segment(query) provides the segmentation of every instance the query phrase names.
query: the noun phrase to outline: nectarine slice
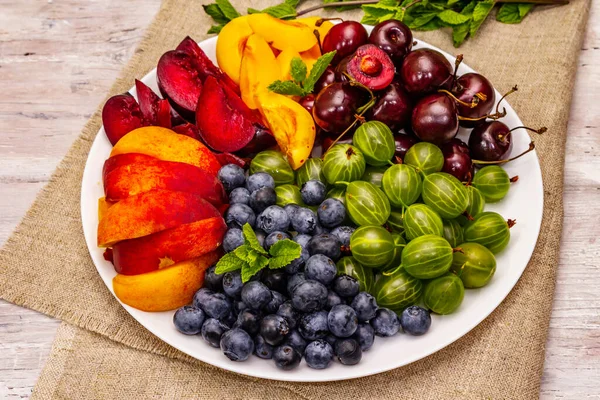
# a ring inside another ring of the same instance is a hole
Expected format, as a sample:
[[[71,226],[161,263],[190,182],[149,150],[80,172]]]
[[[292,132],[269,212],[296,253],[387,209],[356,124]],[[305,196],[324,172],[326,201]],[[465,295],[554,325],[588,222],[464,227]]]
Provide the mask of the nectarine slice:
[[[316,26],[317,22],[324,19],[318,16],[313,17],[309,17],[299,18],[294,21],[305,25],[310,28],[314,31],[316,29],[319,33],[321,44],[329,31],[334,25],[334,24],[329,21],[322,21],[321,26]]]
[[[255,98],[261,91],[266,91],[268,86],[275,81],[281,79],[280,69],[275,57],[268,44],[262,36],[254,34],[248,38],[243,54],[240,81],[241,96],[246,105],[252,109],[259,108]]]
[[[280,52],[277,58],[277,62],[279,65],[281,73],[281,80],[291,80],[292,78],[290,73],[291,67],[291,62],[293,58],[301,58],[301,54],[293,49],[289,48]]]
[[[136,153],[143,154],[167,161],[184,162],[198,167],[216,176],[220,167],[220,165],[213,153],[203,144],[197,140],[191,138],[184,135],[180,135],[169,129],[158,127],[144,127],[135,130],[124,136],[112,149],[111,156],[128,153]]]
[[[298,52],[305,51],[313,47],[317,43],[317,39],[311,28],[302,23],[294,21],[287,21],[275,18],[265,13],[256,13],[248,16],[248,23],[253,31],[262,37],[276,49],[283,50],[290,48]]]
[[[193,119],[198,99],[202,89],[202,79],[198,73],[199,67],[197,59],[191,54],[181,51],[173,50],[163,54],[159,60],[157,66],[157,81],[160,91],[164,97],[168,99],[177,112],[187,119]]]
[[[102,177],[103,183],[106,179],[107,175],[115,169],[123,165],[128,165],[140,162],[155,160],[157,160],[157,158],[143,154],[135,153],[127,153],[110,157],[106,160],[105,160],[102,173]]]
[[[111,206],[99,222],[97,239],[99,247],[109,247],[122,240],[133,239],[148,235],[181,225],[208,218],[221,216],[219,211],[212,205],[198,195],[191,193],[162,190],[153,190],[125,198]]]
[[[139,106],[134,97],[127,93],[119,95],[113,96],[107,100],[102,111],[102,121],[108,139],[113,146],[124,136],[128,133],[142,126],[146,125]]]
[[[98,199],[98,221],[102,220],[104,216],[105,216],[107,211],[114,203],[115,202],[109,201],[104,197],[102,197]]]
[[[320,46],[317,44],[310,49],[304,52],[300,53],[301,58],[304,62],[306,64],[308,73],[310,73],[311,70],[313,66],[321,55],[321,53]]]
[[[113,261],[115,269],[119,274],[130,275],[141,274],[170,266],[181,261],[197,257],[216,250],[221,244],[227,227],[222,217],[215,217],[182,225],[147,236],[119,242],[113,246]]]
[[[222,28],[217,38],[216,53],[218,64],[222,71],[230,77],[236,84],[240,85],[240,74],[243,51],[249,37],[253,32],[248,23],[248,16],[244,16],[233,19]]]
[[[125,304],[143,311],[155,312],[172,310],[191,303],[194,294],[203,284],[205,270],[219,259],[220,253],[215,251],[193,259],[180,262],[170,267],[138,275],[116,275],[113,279],[113,290],[118,299]]]

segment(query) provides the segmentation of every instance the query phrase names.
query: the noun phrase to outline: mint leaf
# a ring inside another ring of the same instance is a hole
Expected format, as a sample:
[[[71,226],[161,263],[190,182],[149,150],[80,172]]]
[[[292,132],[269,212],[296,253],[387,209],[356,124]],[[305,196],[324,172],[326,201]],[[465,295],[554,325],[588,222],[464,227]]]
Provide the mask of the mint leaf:
[[[242,267],[241,274],[241,279],[244,284],[251,279],[257,273],[269,264],[269,259],[263,256],[258,255],[257,260],[253,263],[247,263]],[[255,251],[254,254],[258,254]]]
[[[296,15],[296,11],[295,6],[291,5],[285,2],[275,6],[268,7],[262,10],[256,10],[251,8],[247,9],[249,14],[258,13],[266,13],[276,18],[287,17],[284,19],[292,18]]]
[[[364,12],[364,16],[360,23],[366,24],[375,25],[380,22],[393,18],[395,14],[400,8],[398,7],[378,4],[367,5],[363,5],[362,8]]]
[[[241,269],[248,263],[241,259],[234,253],[227,253],[217,262],[215,272],[217,274],[224,274],[224,273]]]
[[[203,8],[206,13],[207,14],[216,22],[220,25],[223,25],[230,21],[230,19],[226,17],[219,7],[216,3],[212,3],[214,4],[203,5]]]
[[[310,73],[303,83],[304,90],[307,94],[313,92],[314,86],[326,69],[330,64],[336,53],[336,51],[332,51],[325,54],[319,57],[311,69]]]
[[[473,11],[473,20],[470,27],[470,35],[474,36],[477,31],[482,24],[485,20],[493,8],[495,4],[495,0],[486,0],[481,2],[478,2]]]
[[[503,3],[496,15],[496,20],[503,23],[512,24],[520,23],[523,19],[519,11],[519,3]]]
[[[440,13],[437,16],[440,20],[450,25],[459,25],[469,21],[469,17],[461,14],[452,10],[445,10]]]
[[[271,91],[279,94],[297,96],[303,96],[307,94],[307,93],[303,88],[293,81],[285,81],[277,80],[269,85],[268,88]]]
[[[289,5],[295,8],[296,7],[297,7],[300,1],[301,0],[285,0],[284,3]]]
[[[535,5],[532,3],[517,3],[518,5],[519,14],[521,18],[521,20],[526,16],[533,7]]]
[[[409,23],[407,25],[412,29],[416,29],[427,24],[431,21],[436,17],[438,13],[434,11],[432,12],[424,13],[421,15],[415,18]]]
[[[230,20],[234,19],[241,16],[239,13],[228,0],[216,0],[216,3],[221,11],[222,11],[223,15]]]
[[[440,28],[445,26],[443,22],[436,18],[437,19],[433,19],[428,22],[424,24],[414,28],[414,30],[421,31],[427,31],[436,30]]]
[[[272,257],[269,262],[269,269],[276,269],[281,268],[286,266],[301,255],[302,248],[299,244],[288,239],[284,239],[275,243],[270,249],[269,252]]]
[[[293,57],[291,61],[291,65],[290,74],[293,80],[298,83],[302,83],[306,79],[307,73],[307,69],[306,65],[301,58],[297,57]]]
[[[267,253],[265,249],[260,244],[257,238],[255,233],[252,228],[247,222],[242,228],[243,234],[245,241],[245,245],[261,254],[266,255]]]
[[[458,47],[463,43],[467,36],[469,32],[470,24],[470,18],[467,22],[462,24],[453,26],[452,28],[452,32],[453,46]]]
[[[207,34],[219,34],[222,29],[225,26],[223,25],[219,25],[217,26],[211,26],[211,27],[207,32]]]

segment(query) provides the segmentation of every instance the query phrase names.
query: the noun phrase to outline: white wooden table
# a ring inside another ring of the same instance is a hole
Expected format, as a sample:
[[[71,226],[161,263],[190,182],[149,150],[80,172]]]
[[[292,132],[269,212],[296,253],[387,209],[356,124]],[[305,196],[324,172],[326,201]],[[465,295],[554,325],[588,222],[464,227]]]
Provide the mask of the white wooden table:
[[[6,240],[100,101],[124,64],[130,57],[145,28],[159,7],[159,1],[127,0],[82,1],[74,0],[0,0],[0,245]],[[565,221],[557,286],[547,347],[541,398],[600,399],[600,210],[600,0],[593,4],[585,40],[580,57],[567,141],[565,178]],[[59,321],[38,313],[0,301],[0,399],[28,398],[47,358]]]

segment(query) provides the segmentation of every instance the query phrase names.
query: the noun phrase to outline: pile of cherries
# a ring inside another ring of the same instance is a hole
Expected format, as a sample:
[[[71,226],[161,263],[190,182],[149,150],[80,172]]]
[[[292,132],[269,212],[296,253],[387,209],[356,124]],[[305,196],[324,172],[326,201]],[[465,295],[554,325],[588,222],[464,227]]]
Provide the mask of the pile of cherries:
[[[499,100],[495,110],[496,98],[494,88],[488,79],[477,73],[468,73],[457,77],[457,71],[463,57],[458,55],[454,67],[441,52],[430,49],[412,49],[415,43],[410,28],[399,20],[388,20],[375,26],[370,35],[361,24],[353,21],[344,21],[334,26],[323,40],[322,49],[323,53],[336,50],[336,56],[315,87],[315,93],[302,98],[300,102],[313,116],[322,133],[323,151],[335,143],[351,143],[353,131],[359,122],[375,120],[385,123],[395,133],[397,156],[400,162],[410,146],[419,141],[433,142],[442,149],[445,160],[444,170],[463,181],[468,179],[475,164],[503,164],[512,149],[512,130],[523,128],[542,134],[546,128],[536,130],[524,127],[511,129],[498,119],[506,115],[506,110],[499,111],[499,104],[505,96],[517,90],[516,86]],[[456,137],[460,126],[473,128],[467,144]],[[533,144],[526,152],[533,150]]]

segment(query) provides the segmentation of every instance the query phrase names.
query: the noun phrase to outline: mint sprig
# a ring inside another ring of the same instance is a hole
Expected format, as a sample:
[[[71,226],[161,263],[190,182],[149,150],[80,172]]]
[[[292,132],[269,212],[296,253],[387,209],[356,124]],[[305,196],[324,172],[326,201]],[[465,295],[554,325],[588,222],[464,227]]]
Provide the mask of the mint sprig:
[[[249,280],[261,270],[267,266],[271,269],[278,269],[286,266],[301,255],[301,246],[293,241],[288,239],[281,240],[276,243],[270,248],[268,252],[261,246],[252,228],[246,223],[242,228],[245,244],[226,254],[217,262],[216,266],[215,273],[220,274],[237,270],[241,270],[241,277],[243,284]]]
[[[325,54],[319,57],[311,69],[310,73],[306,76],[307,67],[301,59],[296,57],[291,60],[290,73],[293,79],[286,81],[276,80],[268,86],[268,89],[279,94],[297,96],[306,96],[314,91],[314,86],[330,64],[336,54],[336,50]]]

